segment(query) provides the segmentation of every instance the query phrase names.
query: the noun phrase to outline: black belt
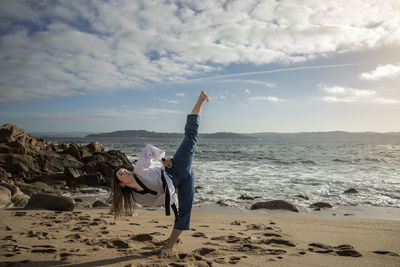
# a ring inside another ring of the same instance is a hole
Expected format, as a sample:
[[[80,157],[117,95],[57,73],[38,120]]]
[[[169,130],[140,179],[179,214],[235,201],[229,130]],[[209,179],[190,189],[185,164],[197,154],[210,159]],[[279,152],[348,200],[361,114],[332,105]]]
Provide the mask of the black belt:
[[[164,171],[161,170],[161,177],[165,194],[165,212],[166,216],[170,216],[170,207],[172,207],[175,217],[175,221],[177,220],[178,214],[178,210],[175,203],[174,202],[171,206],[170,204],[170,195],[168,187],[168,185],[164,176]],[[148,193],[153,195],[157,195],[157,192],[148,188],[148,187],[144,185],[142,181],[135,175],[134,176],[134,177],[136,181],[143,189],[144,190],[137,190],[133,188],[131,188],[133,191],[139,194],[146,194]]]
[[[170,216],[170,206],[172,207],[175,217],[175,221],[177,220],[178,216],[178,211],[175,203],[174,202],[171,206],[170,203],[170,195],[168,185],[164,176],[164,171],[161,170],[161,178],[163,183],[163,187],[165,192],[165,210],[166,216]]]

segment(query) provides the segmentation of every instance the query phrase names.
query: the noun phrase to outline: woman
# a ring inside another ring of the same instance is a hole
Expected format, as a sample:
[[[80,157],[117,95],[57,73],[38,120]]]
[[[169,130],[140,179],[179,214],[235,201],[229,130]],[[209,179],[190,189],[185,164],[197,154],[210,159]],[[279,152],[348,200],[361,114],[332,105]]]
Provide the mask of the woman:
[[[194,175],[191,167],[198,138],[199,121],[203,103],[211,101],[205,91],[202,91],[191,113],[187,116],[184,139],[172,159],[164,159],[165,152],[149,144],[144,148],[135,166],[133,173],[125,169],[120,169],[116,170],[113,180],[112,187],[112,211],[117,218],[123,212],[132,212],[135,202],[145,206],[158,206],[165,204],[166,212],[169,216],[169,205],[175,210],[175,196],[178,195],[179,208],[176,216],[173,230],[168,240],[162,249],[172,249],[182,231],[189,229],[190,219],[194,195]],[[162,162],[163,167],[157,167],[151,166],[151,160],[158,160]]]

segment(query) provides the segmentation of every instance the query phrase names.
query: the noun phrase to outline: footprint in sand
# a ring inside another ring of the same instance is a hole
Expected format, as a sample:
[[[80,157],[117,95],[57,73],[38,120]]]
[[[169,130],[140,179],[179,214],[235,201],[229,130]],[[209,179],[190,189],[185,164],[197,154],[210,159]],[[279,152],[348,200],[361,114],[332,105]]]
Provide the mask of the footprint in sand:
[[[163,225],[158,225],[160,226],[156,226],[156,228],[162,228],[166,229],[170,227]]]
[[[270,239],[264,240],[261,242],[267,245],[272,244],[276,244],[283,245],[291,247],[295,247],[295,244],[292,242],[288,240],[279,239],[275,238]]]
[[[234,221],[229,224],[234,225],[240,226],[242,224],[246,223],[246,221],[243,221],[238,220]]]
[[[201,232],[195,232],[192,236],[194,237],[198,237],[207,238],[205,234]]]
[[[272,237],[270,236],[277,237],[281,237],[281,235],[274,233],[264,233],[263,235],[267,237]]]
[[[400,256],[400,255],[397,254],[397,253],[386,251],[373,251],[373,253],[382,255],[397,256],[397,257]]]
[[[50,245],[35,245],[37,246],[33,246],[31,250],[31,253],[56,253],[57,251],[57,250],[54,246]]]
[[[309,251],[317,253],[329,254],[334,255],[342,256],[357,257],[361,257],[362,255],[357,251],[352,246],[347,244],[343,245],[336,246],[336,247],[323,244],[319,243],[311,243],[308,245],[312,247],[308,249],[310,250]]]
[[[241,257],[233,256],[231,256],[229,262],[231,264],[236,264],[240,261]]]
[[[139,234],[134,236],[130,239],[132,240],[140,242],[151,241],[153,241],[153,238],[151,234]]]
[[[202,247],[204,248],[200,248],[192,251],[192,254],[197,254],[203,256],[204,256],[216,251],[216,249],[212,248]]]

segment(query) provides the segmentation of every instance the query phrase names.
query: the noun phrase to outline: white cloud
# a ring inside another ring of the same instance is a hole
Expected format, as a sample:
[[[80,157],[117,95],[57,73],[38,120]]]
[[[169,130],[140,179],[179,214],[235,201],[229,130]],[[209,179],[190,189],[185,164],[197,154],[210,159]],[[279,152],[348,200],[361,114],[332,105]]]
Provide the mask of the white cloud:
[[[250,97],[249,100],[252,101],[259,101],[276,102],[284,102],[288,100],[286,100],[271,96],[264,97],[260,96],[256,97]]]
[[[385,65],[379,65],[375,70],[368,72],[367,72],[360,74],[360,79],[368,80],[372,80],[374,81],[386,78],[390,79],[400,77],[400,64],[395,65],[389,64]]]
[[[27,120],[45,120],[68,121],[77,121],[100,120],[135,120],[149,118],[154,118],[162,116],[164,114],[183,114],[184,112],[178,110],[168,109],[142,108],[144,109],[124,109],[111,108],[107,109],[103,109],[95,110],[88,112],[54,112],[50,113],[32,112],[27,113],[25,112],[18,113],[18,112],[14,114],[14,117],[19,117],[23,118]]]
[[[184,93],[177,93],[176,96],[183,97],[184,95]]]
[[[326,94],[326,95],[321,98],[322,101],[330,103],[339,102],[349,103],[356,102],[367,102],[383,104],[392,104],[399,103],[399,101],[392,99],[385,98],[378,96],[377,91],[368,89],[358,89],[333,85],[327,85],[322,83],[317,86]]]
[[[251,91],[248,89],[247,88],[244,92],[248,94],[251,94]]]
[[[227,65],[244,63],[257,64],[301,62],[321,56],[400,42],[399,2],[395,0],[378,1],[374,0],[330,1],[306,1],[294,4],[291,0],[274,1],[240,0],[236,1],[141,1],[66,1],[54,2],[0,1],[1,30],[0,41],[0,101],[22,100],[38,97],[66,96],[85,93],[96,90],[108,90],[133,89],[152,83],[184,81],[224,69]]]

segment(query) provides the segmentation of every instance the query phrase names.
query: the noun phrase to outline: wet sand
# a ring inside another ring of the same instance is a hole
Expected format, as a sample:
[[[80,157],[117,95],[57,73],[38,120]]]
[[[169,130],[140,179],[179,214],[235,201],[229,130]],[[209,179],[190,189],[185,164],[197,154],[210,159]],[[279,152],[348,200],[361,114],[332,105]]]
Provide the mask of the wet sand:
[[[138,209],[135,216],[124,217],[116,222],[107,209],[90,209],[80,208],[70,212],[59,212],[42,210],[5,209],[0,211],[0,266],[223,266],[227,265],[246,266],[400,266],[400,221],[376,219],[318,216],[299,214],[273,213],[263,214],[194,212],[192,216],[191,229],[183,233],[177,246],[170,252],[157,253],[157,249],[161,247],[170,234],[174,217],[166,217],[163,210],[150,210]]]

